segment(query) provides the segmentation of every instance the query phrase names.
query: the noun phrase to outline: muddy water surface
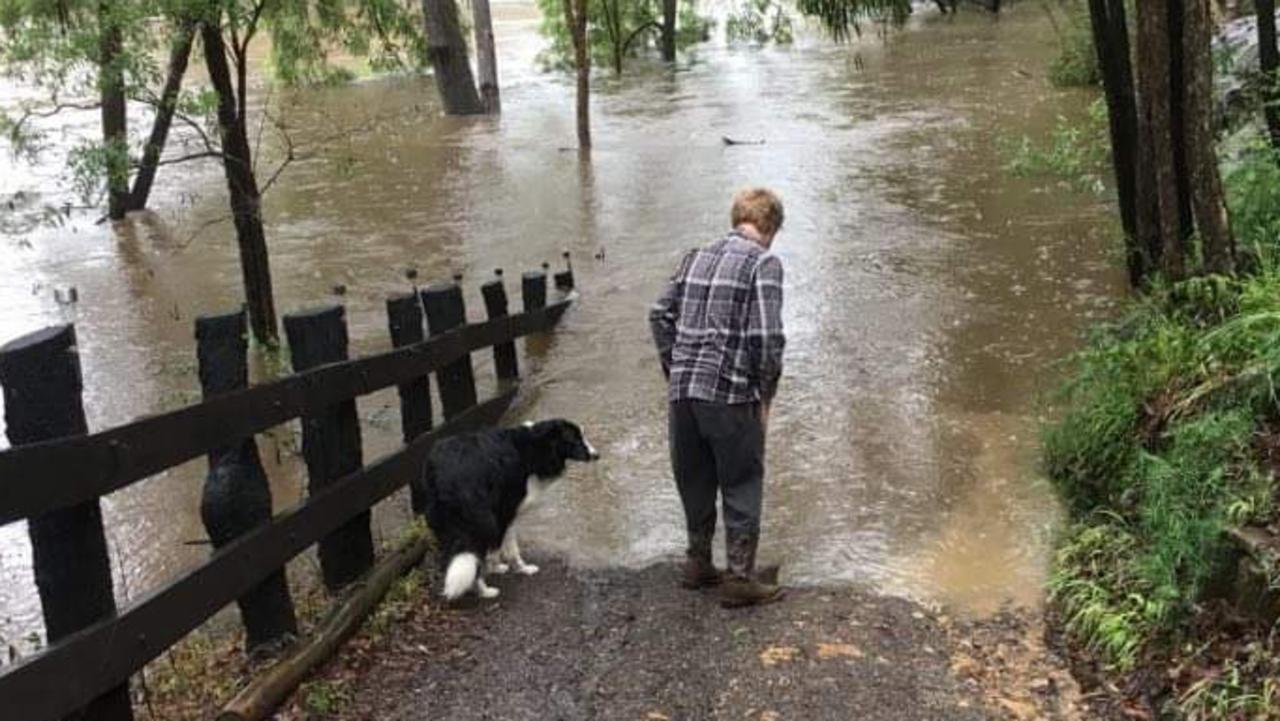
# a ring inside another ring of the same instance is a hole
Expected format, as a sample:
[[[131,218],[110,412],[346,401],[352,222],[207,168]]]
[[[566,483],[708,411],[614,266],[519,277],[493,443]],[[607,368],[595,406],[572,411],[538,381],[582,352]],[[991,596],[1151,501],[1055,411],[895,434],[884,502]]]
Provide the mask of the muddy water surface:
[[[772,185],[784,195],[789,219],[775,246],[787,269],[788,367],[771,427],[763,555],[784,560],[793,583],[850,583],[988,609],[1006,601],[1035,603],[1057,509],[1034,471],[1035,396],[1051,378],[1050,363],[1075,345],[1081,327],[1113,303],[1123,280],[1108,249],[1109,210],[1099,200],[1007,174],[1002,139],[1045,136],[1059,115],[1080,116],[1089,97],[1049,89],[1042,69],[1055,44],[1052,30],[1034,4],[1015,5],[998,21],[974,12],[950,21],[925,13],[904,32],[843,47],[810,36],[785,49],[701,47],[676,72],[637,64],[623,83],[601,78],[594,106],[597,148],[589,166],[561,148],[573,144],[571,86],[535,69],[536,19],[528,8],[502,6],[497,27],[506,112],[499,120],[440,119],[430,79],[368,79],[345,87],[258,98],[283,105],[301,142],[323,152],[290,168],[265,201],[278,304],[284,311],[331,300],[333,285],[344,284],[354,353],[388,346],[382,300],[408,287],[402,270],[413,265],[426,280],[465,273],[473,315],[482,307],[475,288],[497,265],[516,271],[573,250],[583,299],[553,339],[526,358],[527,388],[513,417],[569,416],[583,423],[606,459],[574,472],[531,520],[526,542],[584,564],[641,564],[680,551],[683,526],[666,459],[664,390],[645,324],[645,310],[682,251],[723,231],[731,190],[748,182]],[[218,167],[184,166],[162,173],[152,215],[116,231],[74,213],[67,225],[0,237],[0,338],[63,320],[78,324],[90,427],[102,428],[197,398],[191,320],[238,305],[239,276]],[[205,557],[197,508],[203,461],[171,471],[103,500],[121,593],[139,594]],[[0,527],[0,640],[13,643],[40,626],[25,527]],[[293,427],[260,439],[279,505],[295,502],[304,487]],[[361,401],[367,459],[396,446],[395,399],[384,392]],[[0,190],[56,206],[57,164],[6,169]],[[94,118],[69,119],[51,138],[67,143]],[[60,307],[53,290],[75,285],[81,302]],[[379,533],[390,538],[396,514],[387,512]],[[765,143],[725,147],[723,135]]]

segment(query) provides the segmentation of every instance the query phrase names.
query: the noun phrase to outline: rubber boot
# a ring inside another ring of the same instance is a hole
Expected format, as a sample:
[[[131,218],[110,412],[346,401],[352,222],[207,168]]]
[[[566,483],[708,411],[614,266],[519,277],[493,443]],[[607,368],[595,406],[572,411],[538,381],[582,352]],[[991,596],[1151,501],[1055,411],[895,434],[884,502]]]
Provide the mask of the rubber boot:
[[[755,571],[755,559],[759,535],[729,532],[727,540],[727,553],[729,564],[729,573],[720,590],[720,600],[722,607],[731,608],[759,605],[773,602],[782,599],[782,590],[776,583],[766,582],[758,577]]]
[[[712,534],[698,533],[691,533],[685,561],[682,570],[680,585],[685,589],[696,590],[717,585],[721,582],[721,574],[715,567],[712,560]]]

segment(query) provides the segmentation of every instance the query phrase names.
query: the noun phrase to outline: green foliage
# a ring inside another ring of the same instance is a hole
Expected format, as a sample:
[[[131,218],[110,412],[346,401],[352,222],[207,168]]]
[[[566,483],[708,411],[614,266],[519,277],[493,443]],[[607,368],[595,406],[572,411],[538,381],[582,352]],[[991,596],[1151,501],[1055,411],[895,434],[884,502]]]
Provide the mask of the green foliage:
[[[1070,360],[1070,376],[1058,397],[1064,412],[1044,430],[1044,467],[1066,501],[1073,520],[1062,538],[1051,583],[1052,595],[1070,634],[1118,670],[1131,670],[1144,654],[1177,642],[1185,620],[1224,564],[1227,526],[1263,521],[1275,515],[1276,481],[1256,464],[1256,434],[1273,427],[1280,415],[1275,385],[1280,376],[1280,274],[1275,271],[1275,244],[1263,248],[1257,274],[1241,279],[1210,277],[1158,288],[1133,305],[1123,319],[1097,332],[1086,348]],[[1234,173],[1228,183],[1242,215],[1259,228],[1272,228],[1280,219],[1280,205],[1251,206],[1270,193],[1241,185],[1255,183],[1266,174],[1258,167],[1254,175]],[[1255,697],[1274,703],[1275,689],[1237,693],[1216,683],[1196,688],[1197,713]]]
[[[1280,179],[1271,150],[1261,143],[1247,143],[1228,164],[1224,180],[1239,241],[1254,252],[1253,273],[1241,278],[1206,277],[1157,288],[1132,304],[1123,318],[1097,331],[1086,347],[1069,361],[1069,377],[1056,398],[1063,413],[1043,430],[1043,465],[1069,507],[1072,520],[1062,537],[1051,582],[1052,597],[1070,635],[1118,670],[1132,670],[1147,654],[1174,647],[1186,627],[1185,621],[1223,566],[1226,527],[1268,521],[1276,516],[1277,480],[1258,466],[1257,436],[1274,432],[1280,416],[1276,384],[1280,374],[1280,247],[1275,240],[1280,229]],[[1262,718],[1277,711],[1277,687],[1264,655],[1250,653],[1228,660],[1220,673],[1192,684],[1180,701],[1180,714],[1193,719]]]
[[[1245,141],[1244,146],[1224,167],[1224,183],[1233,227],[1242,250],[1251,253],[1257,258],[1280,258],[1280,214],[1276,210],[1280,205],[1280,160],[1273,149],[1260,135],[1254,134]]]
[[[625,61],[645,54],[652,55],[659,51],[662,9],[660,0],[588,0],[588,41],[593,65],[610,67],[620,75]],[[566,70],[573,68],[573,50],[571,37],[565,21],[563,0],[536,0],[542,14],[541,33],[550,40],[550,46],[539,55],[539,61],[547,68]],[[681,0],[678,10],[676,40],[677,50],[684,50],[707,39],[712,25],[711,19],[698,15],[694,0]]]
[[[272,2],[264,16],[272,37],[272,62],[277,77],[287,84],[329,84],[349,80],[349,72],[334,68],[328,62],[330,52],[339,48],[350,56],[366,58],[373,71],[395,71],[420,67],[426,56],[426,46],[419,3],[396,0],[324,0],[316,2]]]
[[[1046,10],[1055,18],[1055,26],[1058,30],[1059,52],[1049,65],[1049,77],[1052,83],[1059,87],[1095,86],[1102,81],[1096,52],[1093,43],[1088,7],[1083,0],[1069,0],[1060,4],[1062,21],[1056,22],[1058,15],[1053,11],[1053,4],[1046,3]]]
[[[746,0],[739,9],[727,17],[725,26],[727,39],[731,42],[790,44],[794,39],[794,32],[791,18],[785,6],[777,0]]]
[[[1076,191],[1102,193],[1106,187],[1104,179],[1110,171],[1109,162],[1110,158],[1107,109],[1103,101],[1099,98],[1091,104],[1083,122],[1076,122],[1060,116],[1047,143],[1042,145],[1025,136],[1005,151],[1011,157],[1006,167],[1014,174],[1026,177],[1041,175],[1050,175],[1059,178]]]
[[[234,62],[261,29],[269,33],[272,41],[271,69],[277,81],[290,85],[343,82],[351,77],[350,71],[330,65],[330,55],[336,52],[365,59],[374,72],[414,68],[426,59],[419,4],[410,0],[115,0],[104,5],[76,1],[52,3],[41,0],[0,0],[0,73],[13,80],[42,90],[43,96],[20,104],[0,116],[0,135],[14,157],[36,162],[43,147],[43,134],[37,122],[65,110],[93,110],[102,78],[111,76],[100,64],[100,29],[110,26],[122,29],[122,46],[116,60],[129,102],[154,106],[166,69],[160,64],[182,25],[196,18],[221,25]],[[81,199],[100,199],[106,176],[124,177],[140,155],[147,129],[135,125],[128,147],[106,147],[96,135],[82,139],[67,156],[69,186]],[[178,101],[180,115],[203,128],[215,146],[214,99],[207,88],[186,88]],[[261,71],[256,67],[245,67],[248,75]]]
[[[796,7],[804,15],[818,19],[837,41],[847,40],[851,35],[861,35],[863,31],[863,24],[868,22],[882,26],[903,24],[912,12],[912,0],[797,0]]]
[[[1280,719],[1280,658],[1263,644],[1255,643],[1242,650],[1239,658],[1229,658],[1219,673],[1206,675],[1190,687],[1179,700],[1178,711],[1188,721],[1208,721],[1216,719]],[[1254,686],[1249,679],[1264,679],[1259,686]]]
[[[348,687],[349,683],[344,680],[325,680],[321,679],[305,683],[298,689],[303,708],[309,713],[324,716],[337,716],[350,702],[352,697]]]

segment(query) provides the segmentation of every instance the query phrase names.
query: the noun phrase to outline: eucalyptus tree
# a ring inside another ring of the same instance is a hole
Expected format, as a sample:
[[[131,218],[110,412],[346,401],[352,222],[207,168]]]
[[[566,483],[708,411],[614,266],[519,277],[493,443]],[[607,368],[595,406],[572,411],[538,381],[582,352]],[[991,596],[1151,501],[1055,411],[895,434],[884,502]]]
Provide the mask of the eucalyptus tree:
[[[278,133],[284,147],[282,159],[264,182],[259,183],[254,147],[249,141],[249,96],[252,91],[249,46],[264,28],[270,34],[274,73],[286,84],[326,82],[343,75],[328,63],[329,50],[338,46],[357,56],[365,57],[375,69],[398,68],[424,54],[424,43],[411,9],[395,0],[193,0],[199,3],[195,17],[212,92],[211,102],[216,120],[217,138],[202,134],[206,155],[218,158],[224,170],[232,220],[236,233],[247,306],[254,338],[267,345],[277,344],[278,334],[268,250],[262,216],[262,195],[298,155],[286,123],[265,108],[260,110]]]
[[[1090,0],[1091,24],[1109,112],[1113,165],[1125,237],[1130,283],[1142,287],[1158,272],[1174,281],[1196,273],[1233,273],[1237,264],[1235,242],[1225,204],[1212,121],[1213,107],[1212,10],[1209,0],[1144,0],[1136,5],[1136,26],[1130,27],[1125,0]]]
[[[78,185],[88,197],[98,178],[106,180],[109,214],[112,219],[121,219],[130,205],[127,118],[127,97],[131,90],[145,85],[153,70],[149,53],[153,43],[146,24],[150,10],[140,2],[114,0],[70,0],[54,3],[37,0],[0,0],[0,65],[6,75],[42,91],[42,97],[26,100],[0,118],[0,124],[13,152],[35,159],[44,139],[34,125],[38,120],[69,111],[99,111],[101,134],[99,142],[83,142],[68,155]]]
[[[75,147],[69,160],[83,195],[105,183],[111,218],[145,206],[159,166],[213,160],[222,164],[239,251],[246,302],[255,339],[273,345],[278,338],[266,235],[262,219],[262,195],[298,155],[285,120],[263,106],[260,127],[271,126],[280,140],[282,158],[260,183],[256,142],[250,143],[250,94],[264,69],[252,63],[248,48],[261,36],[270,35],[272,79],[288,84],[327,82],[344,75],[328,63],[329,52],[337,47],[366,60],[375,71],[414,65],[428,54],[417,9],[400,0],[62,0],[0,0],[0,67],[11,76],[44,90],[44,97],[0,117],[0,126],[13,149],[34,157],[42,141],[32,123],[67,110],[100,110],[102,139]],[[135,160],[126,124],[127,102],[140,102],[156,108],[152,127]],[[197,40],[208,76],[208,88],[183,89],[182,81]],[[196,152],[165,153],[172,123],[182,123]],[[154,60],[167,45],[167,63],[162,70]],[[137,168],[133,190],[128,189],[129,170]]]

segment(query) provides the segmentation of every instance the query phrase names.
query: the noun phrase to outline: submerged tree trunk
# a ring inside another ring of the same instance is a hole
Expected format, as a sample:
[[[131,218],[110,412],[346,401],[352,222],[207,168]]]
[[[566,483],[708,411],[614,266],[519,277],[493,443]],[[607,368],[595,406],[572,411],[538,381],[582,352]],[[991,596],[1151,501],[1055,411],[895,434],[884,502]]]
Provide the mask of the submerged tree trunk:
[[[592,145],[590,127],[589,104],[590,82],[590,59],[587,41],[587,0],[563,0],[566,19],[571,35],[574,50],[576,73],[576,122],[579,150],[583,152],[589,151]]]
[[[663,18],[661,32],[661,50],[663,62],[674,62],[676,58],[676,30],[678,10],[678,0],[663,0],[662,4],[663,10]]]
[[[1275,15],[1276,9],[1275,0],[1255,0],[1258,33],[1260,70],[1262,75],[1264,111],[1269,139],[1273,148],[1280,152],[1280,93],[1276,84],[1280,79],[1277,73],[1280,68],[1280,49],[1277,45],[1277,35]]]
[[[98,7],[99,35],[99,87],[101,103],[101,122],[105,155],[109,210],[109,217],[114,220],[123,219],[128,207],[128,149],[126,104],[122,50],[122,32],[117,11],[110,0],[100,0]]]
[[[489,0],[472,0],[475,41],[481,103],[485,112],[491,114],[500,113],[500,102],[495,44]]]
[[[427,54],[446,113],[450,115],[463,115],[480,114],[484,112],[474,81],[469,61],[466,44],[460,28],[457,5],[454,0],[423,0],[424,23],[427,36]]]
[[[1195,225],[1199,230],[1203,250],[1205,269],[1214,273],[1233,273],[1235,269],[1235,244],[1230,225],[1218,163],[1212,122],[1214,98],[1213,93],[1212,22],[1210,0],[1187,0],[1183,26],[1185,120],[1185,151],[1190,177],[1189,185]]]
[[[266,344],[275,345],[278,341],[278,328],[276,319],[268,254],[261,214],[261,195],[254,172],[245,118],[237,109],[243,106],[238,100],[227,61],[226,48],[219,26],[206,22],[201,24],[201,38],[210,81],[217,95],[217,113],[223,165],[237,237],[247,304],[254,338]]]
[[[184,75],[187,69],[196,26],[193,22],[183,21],[179,28],[170,50],[165,82],[156,109],[151,132],[142,157],[129,198],[129,210],[139,210],[146,207],[173,119]]]
[[[1136,161],[1138,129],[1131,54],[1124,0],[1089,0],[1092,35],[1102,76],[1109,121],[1110,140],[1117,195],[1126,245],[1126,264],[1131,285],[1136,288],[1143,284],[1150,269],[1150,259],[1138,240],[1135,190],[1137,167]]]

